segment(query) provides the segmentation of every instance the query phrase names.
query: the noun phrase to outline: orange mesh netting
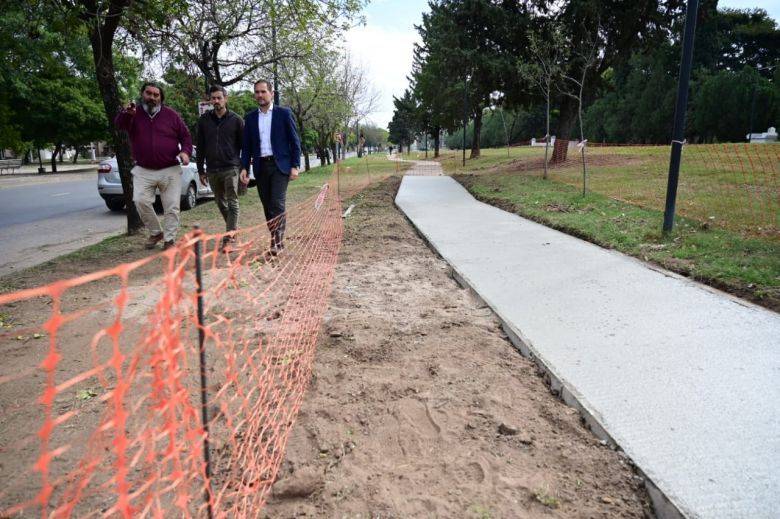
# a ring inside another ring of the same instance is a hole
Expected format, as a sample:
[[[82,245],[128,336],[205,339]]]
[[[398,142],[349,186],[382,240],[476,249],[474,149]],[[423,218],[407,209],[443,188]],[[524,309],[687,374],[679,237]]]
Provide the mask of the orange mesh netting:
[[[256,517],[275,479],[291,428],[309,381],[317,336],[330,292],[342,234],[339,196],[326,185],[316,194],[288,211],[284,249],[277,257],[269,254],[269,234],[265,224],[239,230],[233,251],[225,255],[218,250],[222,235],[188,233],[175,248],[131,263],[33,289],[0,295],[0,307],[9,314],[40,315],[40,322],[3,323],[0,339],[4,362],[0,368],[0,389],[3,420],[0,426],[0,517],[179,516]],[[199,326],[195,245],[202,245],[203,326]],[[204,335],[205,370],[201,373],[199,331]],[[207,406],[202,406],[201,375],[206,383]],[[203,459],[210,452],[210,476]]]

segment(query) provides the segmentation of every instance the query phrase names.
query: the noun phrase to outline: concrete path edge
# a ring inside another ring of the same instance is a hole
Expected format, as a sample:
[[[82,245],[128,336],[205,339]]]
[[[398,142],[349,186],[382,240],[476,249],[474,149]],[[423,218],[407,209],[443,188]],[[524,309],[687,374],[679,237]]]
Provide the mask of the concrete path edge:
[[[507,337],[520,354],[530,359],[544,372],[545,380],[552,392],[566,404],[579,411],[585,424],[594,435],[614,448],[618,448],[626,455],[634,468],[643,479],[656,516],[662,519],[681,519],[695,516],[690,511],[686,511],[675,498],[662,491],[655,483],[633,460],[630,455],[617,440],[609,434],[598,415],[583,396],[576,391],[564,378],[559,375],[553,365],[545,359],[528,339],[507,320],[490,300],[482,296],[475,288],[473,283],[439,250],[422,229],[418,228],[395,201],[396,207],[430,249],[450,265],[452,278],[462,287],[468,290],[479,300],[489,307],[498,318]],[[655,267],[655,269],[673,277],[682,277]]]

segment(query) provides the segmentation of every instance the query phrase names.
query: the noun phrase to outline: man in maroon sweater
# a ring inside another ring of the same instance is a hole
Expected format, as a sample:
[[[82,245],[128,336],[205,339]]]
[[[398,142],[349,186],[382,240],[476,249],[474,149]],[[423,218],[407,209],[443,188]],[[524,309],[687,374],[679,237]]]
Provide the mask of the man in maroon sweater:
[[[131,142],[132,154],[136,164],[132,170],[134,187],[133,200],[141,218],[150,233],[145,247],[152,250],[159,241],[164,239],[164,249],[173,246],[179,226],[182,164],[188,166],[192,150],[192,140],[188,129],[178,113],[164,105],[164,92],[160,85],[148,81],[141,88],[141,109],[132,102],[117,115],[115,122],[117,128],[128,132]],[[158,188],[164,209],[164,219],[162,228],[153,207]]]

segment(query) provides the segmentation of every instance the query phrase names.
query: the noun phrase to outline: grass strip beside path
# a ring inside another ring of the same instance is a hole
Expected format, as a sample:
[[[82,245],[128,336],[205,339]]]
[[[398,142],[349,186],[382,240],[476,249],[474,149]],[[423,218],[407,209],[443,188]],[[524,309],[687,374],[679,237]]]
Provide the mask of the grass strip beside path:
[[[678,217],[674,233],[666,238],[661,232],[662,212],[639,207],[592,192],[583,198],[579,189],[570,185],[517,173],[498,172],[479,174],[454,175],[477,199],[604,247],[622,252],[655,264],[739,296],[776,311],[780,311],[780,244],[777,240],[742,236],[735,232],[711,227],[693,220]]]

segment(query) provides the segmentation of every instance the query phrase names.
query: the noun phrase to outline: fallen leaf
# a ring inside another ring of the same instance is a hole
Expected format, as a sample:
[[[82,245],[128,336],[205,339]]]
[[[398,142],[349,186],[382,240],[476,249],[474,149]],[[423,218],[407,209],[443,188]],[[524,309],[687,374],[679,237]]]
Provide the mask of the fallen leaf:
[[[88,400],[97,396],[97,392],[91,389],[83,389],[85,390],[80,390],[77,394],[77,398],[81,400]]]

